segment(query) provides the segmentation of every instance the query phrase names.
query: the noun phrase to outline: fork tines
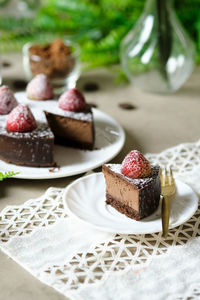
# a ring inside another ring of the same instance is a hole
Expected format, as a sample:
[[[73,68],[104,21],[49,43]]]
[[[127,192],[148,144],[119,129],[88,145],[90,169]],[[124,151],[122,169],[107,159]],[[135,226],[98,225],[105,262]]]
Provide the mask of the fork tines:
[[[160,176],[161,184],[162,186],[169,185],[173,185],[174,183],[173,171],[172,170],[170,166],[167,170],[167,168],[161,168]]]

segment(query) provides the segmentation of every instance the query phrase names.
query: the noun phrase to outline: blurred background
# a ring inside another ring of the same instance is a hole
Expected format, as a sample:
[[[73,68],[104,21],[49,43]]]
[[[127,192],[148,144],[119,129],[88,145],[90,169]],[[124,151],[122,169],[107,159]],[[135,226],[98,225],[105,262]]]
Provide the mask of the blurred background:
[[[4,59],[4,55],[15,52],[21,52],[23,45],[28,42],[44,43],[55,38],[67,38],[79,44],[81,48],[80,58],[82,63],[82,71],[100,67],[107,67],[114,68],[116,76],[119,81],[127,79],[119,65],[120,59],[120,44],[124,37],[136,23],[140,17],[143,11],[146,2],[143,0],[46,0],[0,0],[0,53],[2,69],[8,68],[9,62]],[[176,0],[174,3],[175,10],[181,22],[195,43],[197,54],[195,61],[197,65],[200,61],[200,0]]]

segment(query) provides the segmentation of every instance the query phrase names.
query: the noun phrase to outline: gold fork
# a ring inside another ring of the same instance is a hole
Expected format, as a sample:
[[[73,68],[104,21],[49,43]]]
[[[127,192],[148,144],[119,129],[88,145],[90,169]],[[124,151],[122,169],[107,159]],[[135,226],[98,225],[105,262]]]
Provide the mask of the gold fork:
[[[175,195],[176,189],[173,174],[171,168],[169,169],[169,173],[166,168],[162,169],[161,170],[160,178],[161,182],[161,186],[162,204],[162,231],[163,231],[162,235],[165,239],[167,237],[168,233],[169,222],[170,210],[170,201],[173,197]]]

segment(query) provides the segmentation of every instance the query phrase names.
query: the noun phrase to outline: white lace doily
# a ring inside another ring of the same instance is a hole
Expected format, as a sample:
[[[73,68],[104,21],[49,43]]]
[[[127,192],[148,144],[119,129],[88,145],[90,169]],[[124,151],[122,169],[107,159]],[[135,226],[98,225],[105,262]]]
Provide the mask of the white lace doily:
[[[171,229],[166,240],[161,237],[161,233],[142,235],[115,235],[98,231],[72,218],[67,216],[63,208],[62,199],[63,189],[49,188],[40,198],[27,201],[23,205],[6,207],[0,214],[0,248],[37,278],[72,299],[134,299],[156,299],[195,299],[199,299],[200,291],[200,272],[192,271],[192,267],[199,271],[200,263],[196,250],[200,248],[199,232],[200,222],[200,208],[190,220],[177,228]],[[176,177],[190,185],[200,195],[200,140],[196,143],[182,144],[166,150],[159,154],[146,154],[149,160],[162,166],[172,166]],[[185,270],[190,270],[189,276],[182,276]],[[156,291],[161,285],[160,292]],[[150,293],[153,298],[148,298]]]

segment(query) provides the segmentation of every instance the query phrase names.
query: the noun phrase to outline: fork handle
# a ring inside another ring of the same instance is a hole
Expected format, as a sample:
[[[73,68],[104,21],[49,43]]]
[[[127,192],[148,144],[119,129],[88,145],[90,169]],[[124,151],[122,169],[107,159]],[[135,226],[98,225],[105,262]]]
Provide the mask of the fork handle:
[[[162,195],[162,235],[165,239],[166,238],[168,234],[169,222],[170,209],[169,206],[169,201],[168,197]]]

